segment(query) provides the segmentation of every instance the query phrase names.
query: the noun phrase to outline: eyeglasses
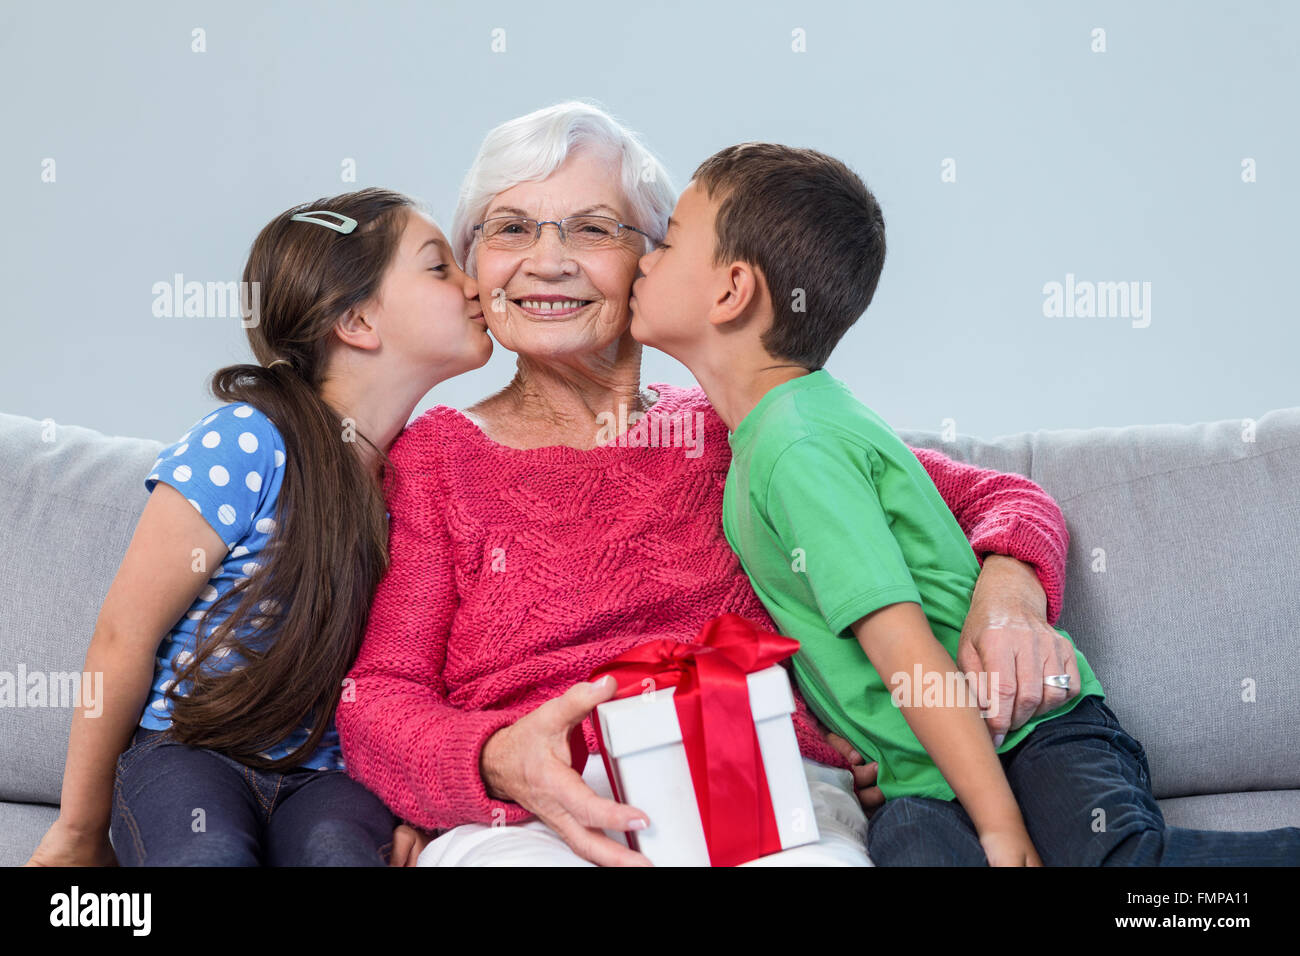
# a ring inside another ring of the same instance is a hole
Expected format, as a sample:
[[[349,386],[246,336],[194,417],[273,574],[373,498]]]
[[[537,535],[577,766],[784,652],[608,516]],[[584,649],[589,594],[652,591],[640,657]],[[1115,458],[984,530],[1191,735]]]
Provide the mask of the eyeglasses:
[[[491,248],[506,250],[522,250],[531,247],[540,239],[542,225],[556,224],[562,244],[583,250],[615,248],[626,244],[629,232],[650,238],[648,234],[633,226],[619,222],[611,217],[583,215],[570,217],[557,221],[541,221],[519,217],[500,217],[487,219],[473,227],[482,235],[484,244]]]

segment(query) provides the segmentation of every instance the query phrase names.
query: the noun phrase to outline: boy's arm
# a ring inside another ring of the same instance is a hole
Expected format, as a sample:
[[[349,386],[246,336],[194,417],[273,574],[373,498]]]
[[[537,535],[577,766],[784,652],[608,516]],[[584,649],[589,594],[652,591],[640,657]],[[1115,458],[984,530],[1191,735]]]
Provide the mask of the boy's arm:
[[[974,823],[981,838],[989,834],[1010,833],[1019,836],[1025,832],[1022,816],[976,705],[973,687],[965,701],[945,701],[939,706],[925,706],[919,702],[906,702],[901,706],[906,722],[941,772]],[[863,651],[892,691],[895,683],[892,675],[910,676],[918,663],[924,675],[942,674],[941,687],[952,686],[946,675],[957,670],[954,661],[935,637],[919,603],[901,602],[878,609],[850,625]]]
[[[872,449],[823,434],[799,439],[780,454],[770,473],[763,512],[785,549],[800,552],[810,590],[828,630],[839,640],[857,639],[872,664],[882,676],[911,670],[915,663],[939,672],[955,669],[954,662],[934,636],[921,609],[921,598],[875,486],[877,459]],[[1038,862],[982,719],[974,705],[960,710],[911,708],[903,716],[952,787],[981,831],[981,843],[992,864]]]

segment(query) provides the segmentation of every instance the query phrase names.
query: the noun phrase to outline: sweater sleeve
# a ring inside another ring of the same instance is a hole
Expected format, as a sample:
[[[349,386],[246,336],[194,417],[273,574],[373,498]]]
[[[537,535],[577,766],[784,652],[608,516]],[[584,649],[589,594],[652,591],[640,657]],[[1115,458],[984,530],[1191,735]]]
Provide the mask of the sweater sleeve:
[[[486,739],[530,710],[528,706],[496,710],[466,711],[449,703],[443,676],[449,633],[457,605],[454,562],[443,497],[436,479],[434,437],[415,423],[389,453],[396,470],[387,492],[390,517],[390,565],[375,594],[363,643],[338,708],[336,721],[347,772],[374,792],[399,816],[424,828],[439,829],[467,823],[518,822],[531,815],[517,804],[489,798],[478,765]]]
[[[1063,514],[1053,498],[1031,479],[1015,473],[1005,473],[956,461],[938,451],[922,448],[911,448],[925,468],[968,539],[981,565],[987,553],[1005,554],[1034,566],[1047,597],[1047,622],[1054,625],[1062,608],[1069,538]]]

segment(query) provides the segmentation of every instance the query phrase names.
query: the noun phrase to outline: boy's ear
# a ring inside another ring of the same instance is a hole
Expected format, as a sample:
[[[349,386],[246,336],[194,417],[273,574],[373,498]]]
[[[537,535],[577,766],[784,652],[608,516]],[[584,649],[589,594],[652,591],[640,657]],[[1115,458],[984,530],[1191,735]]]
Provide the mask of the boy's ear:
[[[334,331],[337,338],[348,345],[367,350],[377,349],[380,344],[378,330],[367,315],[368,310],[363,305],[352,307],[336,321]]]
[[[743,319],[752,314],[757,314],[767,302],[767,286],[761,271],[750,263],[737,260],[722,270],[723,279],[710,312],[709,319],[716,326]]]

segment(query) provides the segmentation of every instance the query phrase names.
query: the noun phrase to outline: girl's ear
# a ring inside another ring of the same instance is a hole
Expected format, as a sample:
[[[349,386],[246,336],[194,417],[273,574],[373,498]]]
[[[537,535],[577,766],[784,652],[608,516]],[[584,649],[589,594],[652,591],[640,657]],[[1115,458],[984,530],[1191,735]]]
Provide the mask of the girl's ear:
[[[338,339],[351,346],[367,350],[377,349],[381,343],[377,328],[367,316],[368,311],[363,305],[349,309],[335,324],[334,332]]]

